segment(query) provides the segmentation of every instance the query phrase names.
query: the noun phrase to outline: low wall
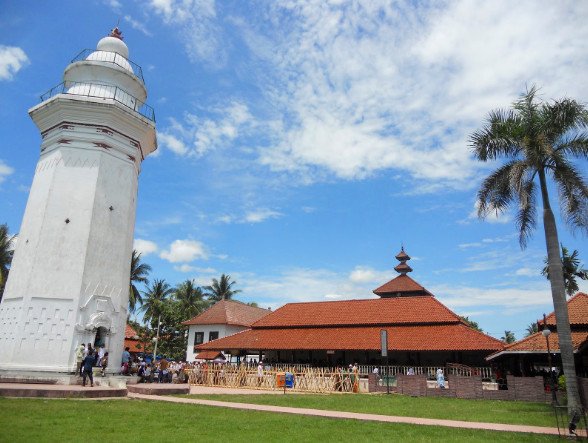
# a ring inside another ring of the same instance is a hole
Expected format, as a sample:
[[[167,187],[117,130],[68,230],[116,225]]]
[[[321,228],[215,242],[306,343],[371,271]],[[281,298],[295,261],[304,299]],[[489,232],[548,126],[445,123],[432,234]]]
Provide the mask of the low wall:
[[[405,395],[416,396],[449,397],[473,399],[481,399],[504,400],[538,402],[551,402],[551,394],[545,391],[542,377],[521,377],[507,376],[507,390],[484,390],[481,376],[452,376],[448,380],[446,389],[432,388],[427,388],[427,378],[423,375],[408,375],[398,374],[396,378],[396,386],[390,390]],[[378,376],[370,373],[369,380],[369,392],[386,392],[386,386],[378,386]],[[588,379],[579,377],[580,391],[583,403],[586,407],[588,400]]]

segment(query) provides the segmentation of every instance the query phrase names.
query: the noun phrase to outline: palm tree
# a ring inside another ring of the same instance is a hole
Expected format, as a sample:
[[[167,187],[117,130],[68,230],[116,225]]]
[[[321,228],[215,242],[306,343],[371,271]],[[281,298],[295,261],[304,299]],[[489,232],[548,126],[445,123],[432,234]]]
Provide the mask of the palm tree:
[[[204,310],[207,305],[207,301],[204,299],[204,295],[202,289],[196,286],[193,280],[187,280],[176,287],[174,294],[174,298],[180,305],[181,311],[188,320]]]
[[[536,322],[532,322],[534,323],[529,324],[526,329],[526,335],[524,336],[528,337],[538,332],[538,325]]]
[[[144,297],[141,309],[144,313],[144,317],[145,321],[150,321],[153,327],[154,322],[162,313],[164,309],[164,304],[174,292],[174,289],[163,279],[155,279],[152,284],[147,285],[147,290],[143,292]]]
[[[513,332],[511,331],[506,330],[505,332],[504,330],[504,336],[500,339],[507,344],[510,344],[515,342],[516,340],[516,338]]]
[[[16,236],[10,236],[9,233],[7,224],[2,224],[0,227],[0,302],[2,299],[4,289],[13,257],[13,242]]]
[[[204,286],[205,294],[210,301],[230,300],[232,296],[242,291],[240,290],[233,290],[232,287],[236,282],[231,280],[230,275],[222,274],[220,280],[213,278],[211,286]]]
[[[152,269],[147,263],[141,263],[141,254],[134,250],[132,252],[130,275],[130,281],[129,304],[128,309],[130,313],[134,313],[138,305],[143,305],[143,300],[141,294],[134,283],[140,283],[147,284],[148,282],[147,276]]]
[[[473,134],[470,139],[472,149],[476,158],[485,162],[505,158],[506,162],[485,179],[478,193],[479,210],[478,215],[482,218],[490,212],[502,212],[511,204],[517,205],[518,211],[516,221],[519,232],[519,242],[523,250],[536,224],[537,185],[538,181],[543,208],[543,224],[547,249],[551,289],[557,325],[563,370],[566,376],[568,405],[570,414],[579,410],[580,401],[574,363],[574,359],[561,258],[559,254],[559,242],[555,220],[549,198],[547,180],[548,176],[552,178],[558,188],[562,213],[572,227],[588,232],[588,187],[583,176],[569,159],[576,158],[588,158],[588,134],[582,130],[588,125],[588,113],[584,106],[571,99],[564,99],[547,103],[536,101],[537,88],[533,87],[514,102],[511,110],[495,110],[490,113],[485,127]]]
[[[584,280],[588,280],[588,270],[582,268],[578,256],[579,252],[575,249],[570,256],[568,249],[561,244],[562,261],[565,286],[567,295],[570,296],[577,292],[579,288],[576,277]],[[546,265],[542,271],[542,275],[546,276],[549,281],[549,270],[547,258],[544,261]]]

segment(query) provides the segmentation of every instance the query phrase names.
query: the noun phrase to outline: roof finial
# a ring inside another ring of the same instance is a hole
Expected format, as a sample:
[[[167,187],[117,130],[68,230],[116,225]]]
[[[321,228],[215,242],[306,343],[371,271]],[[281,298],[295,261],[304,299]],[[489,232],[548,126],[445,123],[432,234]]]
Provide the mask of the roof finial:
[[[400,262],[394,269],[401,274],[404,275],[409,272],[412,272],[412,268],[406,263],[409,259],[410,261],[410,256],[409,256],[405,253],[403,245],[401,247],[401,251],[397,254],[395,258]]]

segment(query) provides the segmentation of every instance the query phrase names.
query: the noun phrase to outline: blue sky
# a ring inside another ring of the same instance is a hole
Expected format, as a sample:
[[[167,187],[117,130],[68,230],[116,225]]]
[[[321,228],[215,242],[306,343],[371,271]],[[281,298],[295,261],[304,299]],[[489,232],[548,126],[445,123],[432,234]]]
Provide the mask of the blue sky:
[[[47,90],[61,82],[64,67],[83,49],[92,48],[119,21],[132,60],[142,66],[149,93],[148,103],[156,109],[159,151],[144,161],[140,180],[134,245],[153,268],[152,278],[165,278],[172,286],[190,278],[203,285],[228,272],[243,291],[237,299],[275,308],[287,302],[375,297],[370,291],[397,275],[393,269],[401,243],[412,257],[413,277],[459,314],[467,315],[493,336],[500,337],[507,328],[521,338],[527,325],[552,309],[548,282],[540,275],[545,249],[541,223],[527,249],[521,252],[511,213],[481,221],[475,217],[475,190],[494,165],[477,164],[469,153],[467,136],[482,125],[489,110],[508,106],[528,85],[538,84],[545,99],[567,96],[588,102],[588,3],[572,1],[453,1],[449,2],[253,1],[102,0],[47,2],[26,0],[0,2],[0,220],[18,232],[39,151],[40,137],[27,112]],[[560,220],[560,240],[588,263],[588,240],[579,233],[574,237]]]

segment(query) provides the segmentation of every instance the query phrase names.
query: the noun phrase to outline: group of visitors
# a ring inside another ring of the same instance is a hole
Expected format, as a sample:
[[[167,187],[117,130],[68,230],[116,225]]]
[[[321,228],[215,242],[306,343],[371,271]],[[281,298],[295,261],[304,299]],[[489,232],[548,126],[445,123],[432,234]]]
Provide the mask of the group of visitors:
[[[76,374],[82,378],[82,386],[86,387],[86,380],[89,379],[91,388],[93,386],[94,381],[93,374],[94,367],[101,367],[101,376],[105,376],[105,372],[108,365],[108,354],[103,346],[97,349],[93,348],[91,343],[80,344],[76,350],[76,361],[77,365],[76,370]]]

